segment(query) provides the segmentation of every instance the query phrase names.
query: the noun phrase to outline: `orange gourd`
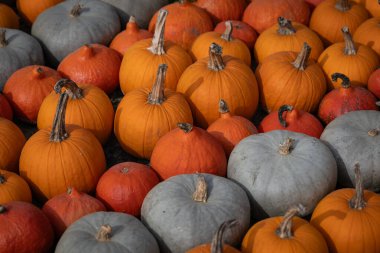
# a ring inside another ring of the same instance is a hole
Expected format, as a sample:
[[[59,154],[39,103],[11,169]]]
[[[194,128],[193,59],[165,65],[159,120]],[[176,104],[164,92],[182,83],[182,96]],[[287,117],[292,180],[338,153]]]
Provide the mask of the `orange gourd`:
[[[380,17],[380,4],[378,0],[354,0],[355,2],[360,3],[365,6],[365,7],[369,12],[372,17]]]
[[[124,94],[137,88],[150,88],[155,79],[157,69],[161,63],[168,65],[165,88],[175,90],[179,79],[185,69],[192,64],[192,58],[183,48],[169,41],[165,34],[165,41],[164,38],[164,31],[166,28],[165,24],[168,11],[164,10],[161,10],[159,16],[153,39],[148,39],[140,41],[134,44],[124,55],[121,66],[119,75],[120,81],[120,88]]]
[[[9,120],[12,120],[13,116],[13,112],[11,107],[8,101],[4,95],[0,93],[0,117],[3,117]]]
[[[13,201],[17,201],[32,202],[32,196],[31,191],[27,183],[20,176],[15,173],[9,171],[1,170],[0,168],[0,204],[4,204]]]
[[[26,0],[17,0],[16,3],[17,4],[17,8],[22,17],[30,24],[34,22],[38,15],[47,9],[59,3],[65,1],[63,0],[32,0],[34,1]]]
[[[216,24],[223,21],[232,20],[241,20],[243,14],[247,4],[245,0],[196,0],[194,3],[195,5],[204,9],[209,13],[213,20],[215,25]]]
[[[15,29],[18,29],[19,27],[19,18],[15,12],[8,6],[6,4],[0,3],[0,27]]]
[[[176,127],[177,122],[192,122],[192,114],[189,106],[184,96],[181,94],[165,88],[166,84],[166,75],[168,66],[163,64],[158,67],[156,80],[151,89],[147,88],[142,88],[131,91],[125,95],[118,106],[115,117],[114,124],[114,132],[122,148],[126,151],[134,156],[149,159],[154,147],[159,139],[168,132]]]
[[[380,58],[380,17],[376,17],[367,20],[360,25],[355,32],[353,36],[354,41],[361,44],[365,45],[373,49],[378,55]]]

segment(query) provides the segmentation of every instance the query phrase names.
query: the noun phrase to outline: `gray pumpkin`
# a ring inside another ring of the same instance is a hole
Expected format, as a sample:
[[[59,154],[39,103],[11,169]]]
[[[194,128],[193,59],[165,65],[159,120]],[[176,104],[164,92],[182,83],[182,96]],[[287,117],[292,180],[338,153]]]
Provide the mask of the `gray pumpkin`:
[[[157,242],[153,236],[141,222],[133,216],[127,214],[114,212],[97,212],[85,216],[73,223],[64,233],[60,239],[55,250],[55,253],[138,253],[159,253],[159,248]]]
[[[227,177],[239,183],[247,192],[253,207],[253,219],[259,220],[264,218],[283,215],[288,209],[300,203],[305,206],[305,215],[310,214],[313,210],[318,202],[326,195],[335,189],[337,178],[337,169],[335,160],[333,155],[327,146],[318,139],[303,134],[282,130],[279,130],[251,136],[244,139],[234,148],[229,159],[227,173]]]
[[[141,216],[142,220],[155,236],[159,243],[162,252],[182,253],[200,244],[207,243],[211,241],[215,232],[224,221],[229,220],[236,219],[238,224],[225,233],[224,239],[226,243],[233,245],[238,245],[241,241],[249,226],[250,218],[250,207],[248,198],[243,189],[233,182],[225,178],[209,174],[188,174],[175,176],[155,186],[148,194],[143,202]]]
[[[29,35],[19,30],[2,28],[0,31],[0,91],[2,91],[3,87],[10,76],[17,70],[23,67],[30,65],[44,65],[43,51],[39,43],[36,39]]]
[[[332,151],[336,159],[338,168],[338,185],[341,187],[348,187],[353,188],[355,180],[354,166],[358,162],[360,165],[364,188],[377,192],[380,192],[380,112],[368,110],[350,112],[337,118],[329,124],[327,126],[321,136],[321,139],[326,142]]]
[[[42,44],[44,50],[48,61],[51,65],[56,66],[65,56],[86,44],[98,43],[99,44],[108,45],[115,36],[120,30],[120,21],[116,9],[112,6],[99,0],[67,0],[41,13],[33,24],[31,34],[39,39]]]
[[[116,7],[122,22],[123,27],[126,24],[130,16],[134,16],[139,27],[144,28],[144,29],[148,28],[149,23],[154,14],[162,7],[168,4],[170,2],[167,0],[101,0],[108,3]]]

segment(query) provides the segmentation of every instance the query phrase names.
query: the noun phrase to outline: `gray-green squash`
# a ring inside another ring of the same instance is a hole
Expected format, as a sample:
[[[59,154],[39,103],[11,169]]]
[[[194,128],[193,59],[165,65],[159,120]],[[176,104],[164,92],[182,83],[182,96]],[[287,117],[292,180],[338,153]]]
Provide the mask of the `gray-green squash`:
[[[288,209],[300,203],[305,206],[305,215],[310,214],[313,210],[318,202],[326,195],[335,189],[337,178],[337,169],[335,160],[333,155],[327,146],[318,139],[299,133],[282,130],[279,130],[251,136],[244,139],[235,147],[230,156],[227,172],[227,177],[240,184],[246,191],[253,207],[253,216],[254,220],[259,220],[264,218],[283,215]]]
[[[238,224],[224,234],[225,242],[231,245],[238,245],[241,241],[249,226],[250,218],[250,206],[248,198],[243,189],[233,182],[225,178],[209,174],[186,174],[172,177],[158,184],[149,192],[144,201],[142,206],[141,219],[157,238],[162,253],[170,252],[173,253],[183,253],[196,246],[211,241],[215,232],[224,221],[236,219]]]
[[[57,245],[55,253],[159,253],[159,248],[157,242],[153,236],[143,224],[135,217],[124,213],[110,212],[97,212],[85,216],[75,222],[64,232]]]

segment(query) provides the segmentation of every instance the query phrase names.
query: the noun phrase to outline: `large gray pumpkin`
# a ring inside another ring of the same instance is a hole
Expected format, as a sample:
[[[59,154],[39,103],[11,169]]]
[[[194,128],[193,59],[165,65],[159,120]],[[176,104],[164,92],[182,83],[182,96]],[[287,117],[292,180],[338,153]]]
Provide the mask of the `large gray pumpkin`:
[[[107,46],[120,30],[120,21],[116,10],[113,6],[98,0],[68,0],[48,9],[39,15],[32,27],[32,35],[39,39],[44,49],[48,62],[55,67],[65,56],[79,48],[85,44],[99,43]],[[81,8],[77,8],[79,1]]]
[[[168,4],[170,2],[167,0],[101,0],[108,3],[116,7],[119,13],[123,27],[127,22],[130,16],[135,16],[137,23],[140,27],[145,29],[148,28],[149,23],[154,14],[162,7]]]
[[[183,253],[196,246],[211,241],[215,232],[222,223],[228,220],[236,219],[238,224],[225,233],[225,241],[229,244],[236,245],[240,243],[249,226],[250,218],[250,206],[249,201],[243,189],[233,182],[225,178],[209,174],[189,174],[175,176],[155,186],[148,194],[143,202],[141,216],[142,220],[155,236],[158,240],[162,252]]]
[[[97,212],[85,216],[75,222],[64,232],[57,245],[55,253],[159,253],[159,248],[157,242],[153,236],[141,222],[133,216],[124,213],[108,212]]]
[[[36,39],[29,35],[19,30],[2,28],[0,31],[0,91],[2,91],[3,87],[10,76],[17,70],[25,66],[32,65],[44,65],[43,51],[40,45]]]
[[[350,112],[337,118],[327,126],[321,136],[321,139],[326,142],[332,151],[336,159],[338,168],[338,185],[341,187],[353,187],[355,180],[354,165],[358,162],[360,166],[364,188],[378,192],[380,191],[380,112],[368,110]]]
[[[279,216],[284,214],[288,209],[301,203],[305,206],[305,215],[310,214],[313,210],[318,202],[326,195],[335,189],[337,178],[337,169],[335,159],[329,148],[318,139],[302,134],[283,130],[279,130],[256,135],[249,136],[241,141],[234,149],[230,155],[227,172],[227,177],[239,183],[247,192],[253,207],[253,219],[258,220],[268,217]]]

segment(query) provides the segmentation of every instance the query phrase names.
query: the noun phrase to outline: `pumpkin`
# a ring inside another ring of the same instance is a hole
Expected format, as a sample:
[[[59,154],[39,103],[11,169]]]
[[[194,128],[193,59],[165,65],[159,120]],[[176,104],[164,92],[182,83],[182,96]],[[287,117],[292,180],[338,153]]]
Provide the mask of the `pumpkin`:
[[[150,158],[154,147],[159,139],[171,130],[175,128],[178,122],[193,122],[191,110],[185,98],[182,94],[173,91],[169,89],[165,89],[166,81],[165,79],[168,66],[163,64],[158,67],[156,80],[151,89],[145,88],[137,89],[126,94],[123,98],[118,106],[115,117],[114,128],[115,135],[123,149],[134,156],[148,159]]]
[[[192,44],[198,36],[206,32],[212,31],[214,27],[212,20],[208,13],[203,9],[194,5],[187,0],[179,0],[179,2],[175,2],[164,7],[170,14],[167,19],[165,27],[165,39],[173,42],[183,47],[184,49],[189,50]],[[159,24],[157,21],[158,17],[158,13],[157,11],[151,20],[149,26],[149,31],[152,32],[155,30],[156,23]]]
[[[320,4],[320,3],[324,1],[325,0],[305,0],[305,3],[306,1],[309,5],[311,9],[312,12],[316,6]]]
[[[379,127],[380,117],[380,112],[371,110],[365,110],[363,111],[353,111],[345,114],[337,118],[328,125],[321,136],[321,138],[329,147],[332,151],[337,162],[338,170],[338,186],[347,188],[354,186],[355,176],[353,169],[355,163],[360,163],[364,188],[373,191],[380,191],[380,178],[377,176],[380,172],[380,158],[379,154],[380,150],[379,142],[380,138],[380,131]]]
[[[372,17],[380,17],[380,6],[379,1],[373,0],[354,0],[355,2],[360,3],[365,6],[365,7],[369,12]]]
[[[357,163],[354,168],[355,174],[355,189],[340,189],[333,192],[321,200],[314,211],[311,220],[311,224],[315,227],[322,233],[326,240],[329,248],[329,252],[334,253],[351,253],[374,252],[380,252],[380,195],[370,191],[365,190],[361,177],[359,165]]]
[[[257,67],[256,74],[259,86],[261,102],[265,110],[269,112],[277,110],[284,104],[290,104],[296,109],[309,112],[313,112],[317,110],[319,103],[326,91],[326,81],[321,66],[312,59],[309,58],[311,51],[311,47],[305,42],[300,53],[292,52],[279,52],[269,56]],[[284,91],[287,94],[284,96]]]
[[[56,108],[60,96],[59,94],[64,89],[68,90],[69,98],[67,107],[65,120],[66,124],[76,127],[84,128],[91,131],[98,139],[103,144],[105,144],[112,132],[113,125],[114,111],[112,104],[109,98],[101,89],[91,85],[79,84],[67,79],[62,79],[55,84],[54,91],[47,96],[41,105],[37,120],[38,129],[46,129],[52,126]]]
[[[108,94],[111,94],[117,87],[119,83],[119,73],[121,62],[121,56],[114,50],[100,44],[91,44],[89,45],[84,45],[64,58],[59,65],[57,70],[65,77],[75,82],[90,84],[98,87]]]
[[[354,34],[353,38],[355,42],[365,45],[372,48],[380,57],[380,26],[379,28],[380,21],[380,17],[376,17],[378,18],[373,18],[369,19],[361,24],[357,29]]]
[[[260,123],[258,127],[259,132],[262,133],[268,132],[276,130],[284,130],[296,132],[301,133],[308,135],[312,137],[319,138],[322,133],[324,128],[319,120],[313,115],[307,112],[300,110],[295,109],[292,105],[282,105],[278,111],[273,111],[263,119]]]
[[[283,130],[278,130],[250,136],[241,141],[234,149],[231,154],[228,162],[227,177],[240,184],[246,191],[250,198],[253,209],[253,217],[258,220],[268,217],[278,216],[284,213],[290,208],[301,202],[305,207],[305,211],[304,216],[310,214],[313,210],[318,202],[326,195],[335,189],[337,178],[337,167],[334,156],[326,145],[321,141],[315,138],[299,133]]]
[[[79,191],[88,193],[95,190],[96,184],[101,175],[105,170],[106,163],[104,152],[100,143],[95,136],[88,130],[79,127],[71,126],[66,127],[65,122],[66,107],[69,98],[68,91],[66,91],[60,95],[52,128],[44,129],[38,131],[28,139],[22,151],[20,159],[20,175],[29,183],[36,198],[42,202],[66,191],[68,187],[74,187]],[[60,89],[59,82],[58,82],[55,88]]]
[[[0,117],[3,117],[9,120],[12,120],[13,116],[13,111],[8,101],[4,95],[0,93]]]
[[[343,26],[347,26],[353,34],[362,22],[363,23],[369,16],[367,10],[361,5],[354,2],[350,0],[325,0],[316,7],[313,12],[310,19],[310,28],[316,32],[321,38],[325,45],[330,45],[335,43],[344,41],[343,35],[339,31]],[[326,28],[326,24],[330,24],[328,28]]]
[[[20,176],[15,173],[8,171],[0,169],[0,205],[9,202],[13,201],[17,201],[32,202],[32,196],[31,191],[27,183]]]
[[[225,178],[209,174],[187,174],[175,176],[155,186],[148,194],[143,203],[141,217],[143,222],[157,238],[162,253],[175,252],[185,252],[201,244],[208,243],[211,241],[214,234],[223,221],[236,219],[238,223],[223,235],[226,243],[232,246],[237,246],[240,242],[249,225],[250,217],[250,207],[248,199],[243,189],[233,182]]]
[[[156,241],[152,234],[143,225],[137,218],[127,214],[111,212],[97,212],[85,216],[74,223],[67,229],[60,239],[55,250],[55,253],[99,253],[103,252],[116,253],[128,252],[151,253],[159,253],[159,249]]]
[[[36,39],[29,35],[19,30],[7,29],[0,28],[0,91],[2,91],[5,84],[8,78],[17,70],[25,66],[36,64],[40,65],[44,65],[44,58],[42,49],[40,45]]]
[[[247,4],[245,0],[208,0],[196,0],[194,3],[195,5],[204,9],[209,13],[213,20],[214,24],[216,24],[222,21],[233,20],[241,20],[243,14]]]
[[[237,224],[237,220],[229,220],[231,221],[226,221],[222,223],[219,227],[212,240],[211,244],[209,243],[200,245],[186,252],[187,253],[239,253],[240,251],[226,244],[224,246],[223,240],[223,236],[226,229],[233,226]]]
[[[135,43],[138,41],[151,38],[153,37],[153,34],[147,30],[141,29],[139,27],[134,16],[131,16],[126,26],[126,29],[117,35],[112,41],[109,47],[117,51],[123,56],[127,50],[129,48]]]
[[[219,45],[223,48],[223,53],[226,55],[232,56],[242,60],[249,66],[251,65],[251,57],[249,49],[244,42],[238,39],[234,39],[232,36],[233,27],[231,21],[225,21],[226,29],[222,35],[217,32],[208,32],[201,35],[194,41],[191,47],[191,53],[195,61],[205,58],[209,57],[209,46],[211,43],[215,43]]]
[[[165,135],[159,140],[154,148],[150,161],[151,166],[157,173],[161,179],[165,180],[173,176],[181,174],[206,173],[222,176],[226,176],[226,169],[227,163],[224,151],[220,143],[211,135],[206,131],[200,128],[194,126],[188,123],[178,123],[178,127]]]
[[[380,98],[380,68],[379,68],[371,74],[368,81],[368,88],[379,100]]]
[[[309,8],[307,4],[304,0],[252,0],[245,10],[242,20],[254,28],[260,35],[263,31],[276,24],[278,17],[282,16],[295,22],[298,22],[307,25],[309,21],[310,12]]]
[[[258,104],[258,91],[256,78],[250,67],[240,60],[230,56],[222,56],[222,47],[212,42],[209,52],[209,57],[198,61],[185,70],[180,79],[177,87],[177,91],[185,95],[188,100],[191,107],[196,124],[206,129],[210,124],[219,118],[218,105],[219,100],[223,98],[228,103],[231,113],[235,115],[251,118],[256,111]]]
[[[15,116],[24,121],[35,124],[37,121],[38,112],[45,97],[51,93],[55,83],[61,79],[60,73],[48,67],[36,65],[32,65],[20,69],[13,73],[7,81],[4,87],[3,92],[14,109]]]
[[[155,185],[159,183],[159,180],[154,171],[147,166],[142,164],[131,162],[123,162],[113,166],[104,173],[99,180],[96,190],[96,196],[106,205],[108,210],[127,213],[134,216],[140,216],[141,206],[146,195]]]
[[[4,169],[10,171],[16,172],[18,169],[18,164],[21,151],[26,141],[26,139],[22,131],[18,127],[18,126],[11,121],[5,118],[0,117],[0,141],[1,139],[0,146],[0,169]]]
[[[0,3],[0,27],[16,29],[20,28],[19,27],[19,18],[12,8],[6,5],[7,4]]]
[[[64,0],[36,0],[32,1],[26,0],[18,0],[16,1],[17,7],[17,9],[24,20],[26,20],[28,24],[32,24],[36,19],[38,15],[45,11],[47,9],[63,1]]]
[[[231,114],[227,103],[222,98],[219,102],[219,111],[221,115],[220,118],[213,122],[206,130],[217,139],[222,145],[224,150],[228,158],[233,149],[241,140],[250,135],[257,133],[257,129],[252,122],[243,117],[234,115]]]
[[[263,32],[258,38],[254,48],[255,57],[256,61],[260,63],[268,56],[278,52],[285,51],[294,51],[298,52],[302,49],[304,42],[311,46],[312,50],[310,56],[313,60],[318,60],[319,55],[323,52],[324,49],[322,41],[319,39],[318,35],[306,26],[300,23],[293,23],[289,20],[283,17],[279,17],[277,25],[272,26]]]
[[[370,74],[380,65],[379,57],[372,49],[364,45],[353,42],[349,29],[346,26],[342,28],[342,32],[344,35],[345,42],[337,43],[330,46],[321,54],[318,60],[319,63],[322,67],[327,77],[329,77],[334,73],[339,72],[349,77],[353,85],[366,87],[367,85]],[[326,78],[328,83],[329,89],[335,88],[339,88],[339,83],[330,78]]]
[[[268,218],[257,223],[251,228],[245,236],[242,243],[242,253],[257,253],[272,252],[291,253],[295,252],[300,253],[329,253],[328,248],[325,240],[318,230],[311,225],[306,220],[296,217],[296,215],[303,215],[304,210],[304,206],[301,204],[297,206],[289,208],[283,217],[276,217]]]
[[[33,24],[31,34],[35,37],[42,43],[47,61],[55,68],[67,55],[76,50],[85,44],[99,44],[108,45],[120,30],[120,22],[115,9],[111,6],[101,1],[81,0],[80,3],[76,0],[67,0],[50,8],[39,15]]]
[[[252,50],[253,49],[258,36],[256,32],[251,26],[244,22],[236,20],[231,20],[233,29],[232,30],[232,34],[231,34],[233,38],[239,39],[245,43],[250,50]],[[225,32],[226,28],[226,22],[222,22],[218,23],[214,29],[214,31],[219,33],[221,34]]]
[[[155,79],[157,70],[160,64],[165,64],[168,66],[168,70],[165,87],[170,89],[175,90],[179,79],[182,74],[187,67],[192,64],[192,58],[184,49],[177,45],[167,40],[166,35],[164,41],[164,34],[166,18],[168,11],[161,9],[153,39],[148,39],[140,41],[134,44],[124,55],[120,69],[119,80],[120,78],[120,88],[124,94],[137,88],[150,88]]]
[[[0,239],[0,247],[2,252],[11,253],[48,253],[50,249],[52,249],[54,237],[54,233],[49,221],[42,211],[30,203],[18,201],[13,201],[2,205],[0,205]]]
[[[81,192],[79,192],[74,188],[69,187],[66,193],[63,193],[54,197],[49,200],[43,205],[42,210],[48,218],[52,225],[56,236],[60,237],[69,226],[77,220],[86,215],[92,213],[100,211],[106,211],[106,209],[102,202],[91,196]]]

